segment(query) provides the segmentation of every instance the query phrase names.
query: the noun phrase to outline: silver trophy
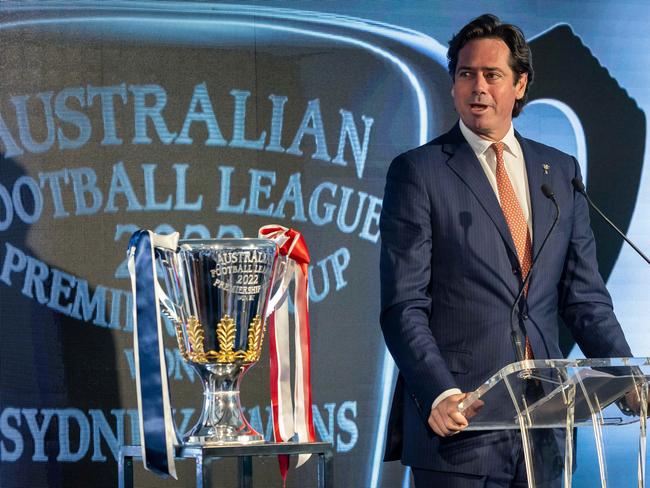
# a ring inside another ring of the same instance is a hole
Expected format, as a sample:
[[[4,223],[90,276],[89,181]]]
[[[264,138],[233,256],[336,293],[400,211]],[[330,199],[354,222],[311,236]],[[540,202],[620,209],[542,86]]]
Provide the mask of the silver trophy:
[[[237,444],[263,442],[264,437],[253,429],[243,415],[240,402],[240,385],[243,374],[259,360],[264,336],[267,307],[274,282],[280,268],[276,243],[268,239],[219,239],[215,240],[180,240],[178,250],[156,248],[157,261],[161,267],[166,294],[162,293],[162,310],[174,323],[180,354],[198,373],[203,383],[204,391],[203,409],[197,423],[183,438],[184,443],[205,445],[216,444]]]

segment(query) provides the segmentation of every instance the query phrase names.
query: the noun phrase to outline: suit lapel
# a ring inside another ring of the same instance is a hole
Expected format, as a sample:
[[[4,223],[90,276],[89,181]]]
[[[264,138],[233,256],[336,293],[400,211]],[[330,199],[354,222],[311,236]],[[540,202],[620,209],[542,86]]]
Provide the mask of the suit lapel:
[[[498,200],[477,158],[470,146],[464,138],[457,124],[449,133],[449,137],[443,146],[443,151],[451,156],[446,163],[471,190],[497,228],[504,241],[516,257],[516,251],[512,237]]]
[[[552,223],[554,216],[554,205],[543,194],[540,187],[545,183],[549,184],[550,178],[548,174],[548,169],[544,170],[544,165],[549,165],[549,161],[532,148],[526,139],[522,138],[520,134],[516,133],[517,138],[523,151],[526,167],[529,191],[531,202],[531,208],[533,227],[533,258],[537,257],[541,245]]]

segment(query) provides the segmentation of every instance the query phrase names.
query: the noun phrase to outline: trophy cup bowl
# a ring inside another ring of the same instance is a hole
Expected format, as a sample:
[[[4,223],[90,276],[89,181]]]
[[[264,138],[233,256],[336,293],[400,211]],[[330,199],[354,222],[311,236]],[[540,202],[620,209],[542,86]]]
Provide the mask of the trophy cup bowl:
[[[162,310],[173,322],[181,355],[197,372],[202,381],[204,390],[203,408],[197,424],[183,436],[184,443],[206,445],[241,444],[264,442],[264,437],[253,429],[243,415],[240,402],[240,385],[243,374],[259,360],[264,336],[266,311],[276,272],[277,246],[273,241],[266,239],[181,240],[176,251],[156,247],[157,262],[162,269],[162,278],[167,296],[161,300]]]

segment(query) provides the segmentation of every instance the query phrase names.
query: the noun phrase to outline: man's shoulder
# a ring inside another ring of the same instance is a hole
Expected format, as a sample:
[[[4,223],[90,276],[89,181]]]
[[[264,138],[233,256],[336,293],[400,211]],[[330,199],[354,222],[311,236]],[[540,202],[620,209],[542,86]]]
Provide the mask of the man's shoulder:
[[[525,138],[521,134],[517,134],[520,144],[526,145],[526,149],[530,150],[536,153],[555,160],[564,160],[572,162],[574,157],[556,148],[532,139]]]
[[[466,142],[458,128],[458,124],[449,131],[440,135],[432,140],[420,146],[408,150],[402,153],[395,158],[396,161],[407,161],[413,164],[417,165],[425,163],[429,164],[433,161],[440,160],[447,160],[449,156],[448,152],[449,148]]]

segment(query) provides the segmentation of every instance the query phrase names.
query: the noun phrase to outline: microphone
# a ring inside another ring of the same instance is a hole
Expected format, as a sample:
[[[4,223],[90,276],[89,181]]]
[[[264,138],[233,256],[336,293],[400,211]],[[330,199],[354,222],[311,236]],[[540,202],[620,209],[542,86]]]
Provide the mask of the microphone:
[[[515,320],[515,311],[522,297],[532,275],[532,272],[551,234],[556,226],[560,216],[560,209],[553,191],[547,184],[542,184],[541,190],[545,197],[551,200],[555,207],[556,213],[555,218],[542,243],[537,254],[534,258],[528,273],[521,285],[519,292],[511,308],[510,321],[511,319],[511,336],[518,362],[525,360],[525,354],[519,327]],[[530,376],[530,372],[528,374],[523,376]]]
[[[582,194],[585,198],[590,206],[625,240],[649,265],[650,263],[650,259],[627,237],[592,201],[586,191],[585,186],[581,178],[576,177],[571,180],[571,182],[575,190]]]

